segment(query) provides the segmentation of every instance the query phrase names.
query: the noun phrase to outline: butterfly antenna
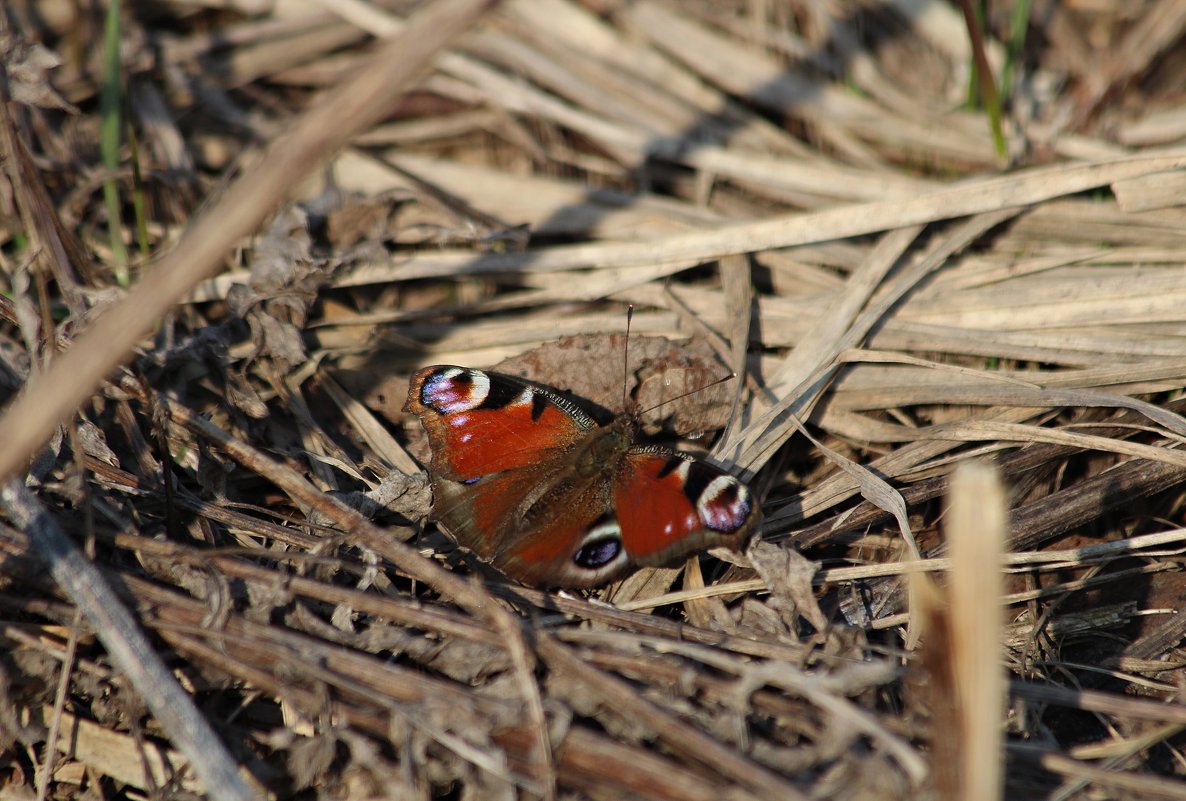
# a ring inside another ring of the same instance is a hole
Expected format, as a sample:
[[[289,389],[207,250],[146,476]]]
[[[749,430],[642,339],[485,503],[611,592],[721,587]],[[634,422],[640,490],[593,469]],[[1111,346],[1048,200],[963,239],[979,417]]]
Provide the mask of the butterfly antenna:
[[[732,380],[738,375],[734,372],[720,378],[708,384],[696,388],[686,392],[673,398],[664,399],[659,403],[637,412],[638,415],[643,415],[668,403],[672,403],[681,399],[698,393]]]
[[[632,303],[627,306],[627,315],[625,340],[623,350],[624,363],[623,368],[622,395],[623,395],[622,408],[625,411],[627,407],[627,387],[629,371],[628,349],[631,324],[634,308]]]

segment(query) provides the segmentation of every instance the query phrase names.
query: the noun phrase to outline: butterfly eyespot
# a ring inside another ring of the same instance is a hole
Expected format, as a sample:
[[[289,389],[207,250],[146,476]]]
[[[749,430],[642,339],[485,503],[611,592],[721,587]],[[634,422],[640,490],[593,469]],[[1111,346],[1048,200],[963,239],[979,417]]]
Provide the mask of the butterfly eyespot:
[[[605,518],[589,530],[573,557],[573,562],[579,567],[590,570],[598,570],[616,561],[624,555],[621,530],[616,520],[609,518]]]
[[[490,380],[487,375],[479,371],[453,367],[439,370],[428,376],[423,382],[420,392],[421,403],[443,415],[447,415],[476,409],[483,404],[490,392]]]
[[[477,476],[467,479],[463,479],[460,483],[464,485],[471,486],[479,482],[484,476]]]
[[[697,511],[702,521],[707,528],[723,533],[728,533],[736,530],[745,524],[752,511],[752,505],[747,488],[733,477],[721,475],[714,478],[701,492],[697,501]]]
[[[588,569],[597,569],[605,566],[616,560],[621,551],[622,545],[620,539],[612,538],[597,541],[581,547],[574,556],[574,561],[578,566]]]

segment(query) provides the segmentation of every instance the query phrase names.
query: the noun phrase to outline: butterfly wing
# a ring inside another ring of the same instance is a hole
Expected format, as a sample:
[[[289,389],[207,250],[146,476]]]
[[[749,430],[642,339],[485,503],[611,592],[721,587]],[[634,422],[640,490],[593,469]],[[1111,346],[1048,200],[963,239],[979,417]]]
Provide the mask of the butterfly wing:
[[[495,566],[522,582],[539,586],[592,588],[621,578],[640,566],[665,566],[707,547],[723,546],[738,550],[758,528],[761,514],[746,486],[735,477],[702,460],[663,448],[630,449],[603,481],[593,483],[555,509],[555,513],[515,538],[493,558]]]
[[[609,510],[608,481],[600,481],[585,485],[563,495],[561,502],[543,506],[548,512],[530,521],[519,520],[520,526],[504,537],[496,536],[498,546],[484,556],[500,571],[526,585],[540,587],[592,588],[613,580],[632,570],[627,556],[621,547],[617,524]],[[475,507],[500,502],[501,483],[514,481],[513,474],[505,474],[480,482],[471,498]],[[461,543],[465,541],[466,530],[473,518],[462,517],[450,529]],[[443,489],[446,497],[452,493],[447,484]]]
[[[760,511],[744,483],[710,463],[691,456],[660,448],[637,448],[628,453],[616,475],[614,486],[614,506],[624,548],[631,562],[637,565],[659,566],[671,563],[698,550],[721,545],[739,551],[760,524]]]
[[[595,422],[573,403],[536,385],[505,375],[449,365],[437,365],[422,369],[413,376],[404,410],[419,416],[427,432],[432,453],[431,469],[433,477],[463,482],[506,471],[538,466],[570,448],[596,426]]]
[[[547,486],[546,482],[561,466],[566,454],[598,427],[594,421],[574,403],[541,387],[510,376],[448,365],[422,368],[412,378],[405,410],[418,415],[427,433],[432,453],[430,469],[434,494],[434,516],[457,541],[486,561],[498,562],[532,524],[522,518]],[[510,576],[523,580],[517,573],[507,571]]]

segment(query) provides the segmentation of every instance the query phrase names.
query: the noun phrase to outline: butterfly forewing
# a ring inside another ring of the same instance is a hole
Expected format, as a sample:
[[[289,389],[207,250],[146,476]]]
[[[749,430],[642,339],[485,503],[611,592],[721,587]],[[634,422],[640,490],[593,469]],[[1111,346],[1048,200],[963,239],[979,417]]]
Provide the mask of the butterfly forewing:
[[[628,454],[615,479],[614,496],[617,516],[630,557],[636,563],[646,565],[664,565],[703,548],[721,546],[739,549],[758,526],[759,512],[746,486],[736,478],[704,461],[663,449],[644,447]]]
[[[546,576],[558,573],[568,555],[554,533],[568,528],[578,540],[607,502],[586,513],[578,511],[589,501],[564,496],[564,486],[548,483],[564,471],[566,452],[595,435],[597,424],[568,400],[510,376],[447,365],[424,368],[411,381],[406,409],[419,415],[428,434],[432,454],[433,516],[459,543],[525,584],[552,585]],[[535,545],[529,556],[520,559],[518,552]],[[537,562],[554,551],[557,555],[547,562]]]
[[[554,459],[559,451],[571,446],[596,426],[584,413],[576,415],[562,404],[563,399],[550,395],[539,388],[511,377],[460,367],[444,365],[425,368],[413,376],[405,409],[420,416],[428,434],[432,453],[432,472],[434,477],[467,480],[504,471],[536,466]]]

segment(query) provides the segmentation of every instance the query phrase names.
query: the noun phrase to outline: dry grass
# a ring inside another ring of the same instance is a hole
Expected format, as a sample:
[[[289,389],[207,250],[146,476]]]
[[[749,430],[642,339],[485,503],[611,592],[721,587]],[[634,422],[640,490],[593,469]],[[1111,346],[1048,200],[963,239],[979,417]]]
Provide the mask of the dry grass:
[[[1044,4],[1013,43],[1007,9],[993,3],[983,41],[1006,103],[1000,152],[987,113],[965,100],[974,54],[962,14],[944,3],[674,3],[663,0],[456,0],[427,4],[217,2],[124,8],[113,143],[104,162],[103,12],[49,0],[6,5],[0,125],[0,375],[3,506],[0,545],[0,799],[91,797],[861,799],[1008,799],[1186,798],[1181,600],[1186,474],[1186,236],[1181,55],[1186,16],[1175,2]],[[697,434],[763,498],[764,534],[743,556],[717,552],[580,597],[508,585],[427,524],[423,436],[401,410],[411,371],[438,361],[519,371],[612,409],[619,404],[625,305],[635,305],[629,390],[638,403],[735,369],[741,380],[659,411],[646,424],[668,438]]]

